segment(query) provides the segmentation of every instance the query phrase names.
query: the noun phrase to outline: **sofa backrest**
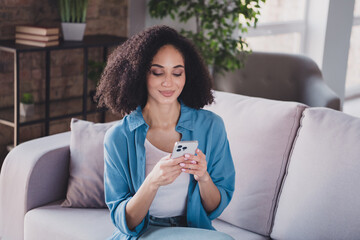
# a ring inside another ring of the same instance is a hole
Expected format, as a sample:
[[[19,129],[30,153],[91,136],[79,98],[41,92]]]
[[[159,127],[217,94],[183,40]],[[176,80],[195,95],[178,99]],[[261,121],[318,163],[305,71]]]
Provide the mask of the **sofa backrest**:
[[[245,63],[244,67],[238,70],[226,72],[225,74],[215,74],[215,79],[214,83],[217,90],[241,94],[248,96],[259,97],[270,99],[288,101],[294,101],[303,103],[313,107],[329,107],[338,110],[340,109],[340,99],[324,82],[321,72],[316,63],[308,57],[296,54],[261,52],[254,51],[245,58]],[[245,54],[240,54],[238,59],[243,59]]]
[[[295,102],[286,102],[249,97],[223,92],[215,92],[215,99],[216,103],[206,108],[216,113],[223,118],[227,132],[233,159],[236,170],[235,191],[231,202],[219,218],[234,225],[263,235],[269,236],[273,220],[273,213],[277,199],[278,194],[283,178],[285,169],[294,138],[298,129],[301,115],[306,106]]]
[[[296,138],[290,158],[275,217],[273,230],[271,237],[278,240],[305,239],[309,240],[326,239],[360,239],[360,119],[339,112],[324,108],[309,108],[304,111],[300,129]]]

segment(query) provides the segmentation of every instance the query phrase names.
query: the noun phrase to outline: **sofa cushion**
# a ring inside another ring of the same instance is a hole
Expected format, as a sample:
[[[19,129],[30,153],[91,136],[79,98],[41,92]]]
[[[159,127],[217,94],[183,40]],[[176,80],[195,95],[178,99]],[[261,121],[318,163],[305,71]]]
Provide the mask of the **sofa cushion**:
[[[223,118],[227,132],[231,151],[236,171],[235,190],[232,201],[219,218],[236,226],[267,236],[270,234],[270,230],[273,218],[273,212],[282,180],[289,153],[296,133],[299,125],[301,114],[305,106],[299,103],[270,100],[258,98],[254,98],[233,94],[221,92],[215,92],[215,99],[216,103],[206,108],[218,114]]]
[[[105,123],[94,123],[73,118],[71,122],[70,156],[70,174],[67,193],[65,201],[62,204],[63,207],[92,207],[90,208],[106,207],[104,195],[103,173],[104,171],[104,157],[103,142],[105,133],[115,122]]]
[[[106,239],[110,237],[115,230],[115,228],[111,221],[108,209],[96,209],[74,208],[63,208],[56,202],[29,211],[25,216],[24,225],[24,235],[26,240],[46,240],[50,239],[55,240],[63,240],[67,239],[78,240],[91,240]],[[266,240],[269,238],[242,229],[227,223],[220,220],[214,220],[213,223],[215,227],[218,231],[227,233],[236,240]]]
[[[301,121],[301,127],[295,142],[284,183],[281,193],[271,236],[275,239],[305,239],[309,240],[322,239],[360,239],[360,193],[359,189],[360,175],[360,119],[336,111],[323,108],[312,108],[304,111],[304,115]]]
[[[67,239],[78,240],[91,240],[106,239],[110,237],[115,230],[115,228],[111,221],[110,214],[108,209],[96,209],[74,208],[62,208],[59,203],[53,203],[46,206],[34,209],[26,213],[24,223],[24,235],[26,240],[46,240],[50,239],[55,240],[63,240]]]
[[[271,238],[267,237],[266,237],[240,228],[224,221],[217,219],[216,219],[212,221],[213,228],[214,226],[217,231],[218,231],[226,233],[233,237],[236,240],[267,240]]]

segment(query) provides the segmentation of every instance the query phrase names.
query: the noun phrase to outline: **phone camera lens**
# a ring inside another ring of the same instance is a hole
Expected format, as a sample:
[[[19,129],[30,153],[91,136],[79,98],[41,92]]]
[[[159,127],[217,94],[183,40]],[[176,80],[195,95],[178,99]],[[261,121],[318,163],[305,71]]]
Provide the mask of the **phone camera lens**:
[[[187,148],[186,146],[181,149],[185,150],[187,149]]]
[[[182,150],[180,149],[175,150],[178,152],[179,152]]]
[[[182,148],[182,145],[178,145],[178,148]]]

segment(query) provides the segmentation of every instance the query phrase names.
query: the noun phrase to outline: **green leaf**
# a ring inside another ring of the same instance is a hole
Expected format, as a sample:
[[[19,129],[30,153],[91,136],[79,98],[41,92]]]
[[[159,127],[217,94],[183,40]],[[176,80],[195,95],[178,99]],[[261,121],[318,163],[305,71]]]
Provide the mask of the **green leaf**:
[[[243,1],[238,0],[234,1],[230,0],[224,0],[220,1],[216,0],[148,0],[149,12],[152,17],[161,18],[169,16],[173,19],[177,19],[182,22],[186,23],[191,19],[196,17],[199,21],[198,32],[186,31],[183,28],[180,33],[191,40],[202,55],[206,63],[214,66],[214,70],[219,72],[233,70],[243,66],[243,62],[237,59],[237,55],[240,51],[245,52],[244,48],[249,46],[240,36],[237,40],[232,39],[233,32],[238,31],[241,33],[247,32],[247,29],[253,26],[255,27],[261,12],[258,10],[260,7],[259,2],[265,2],[265,0],[244,0],[245,4],[242,4]],[[239,17],[241,13],[242,22],[239,22]]]
[[[59,9],[62,23],[63,22],[85,22],[86,20],[86,15],[88,4],[88,0],[58,0],[59,4]]]
[[[23,93],[22,97],[21,98],[21,102],[25,104],[32,104],[34,103],[34,99],[32,93]]]

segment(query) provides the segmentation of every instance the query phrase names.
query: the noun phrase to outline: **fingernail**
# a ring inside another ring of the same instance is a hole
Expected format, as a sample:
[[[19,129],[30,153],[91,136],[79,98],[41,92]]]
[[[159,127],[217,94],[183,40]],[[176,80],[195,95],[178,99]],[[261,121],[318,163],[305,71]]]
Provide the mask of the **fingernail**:
[[[183,155],[186,157],[184,158],[189,158],[191,156],[188,154]]]
[[[197,162],[195,161],[191,161],[192,164],[197,164]]]
[[[178,164],[182,167],[184,167],[186,165],[183,163]]]
[[[196,151],[198,154],[200,150],[198,149],[196,149]]]
[[[188,160],[189,159],[185,157],[184,160]]]
[[[185,172],[187,170],[185,169],[181,169],[182,172]]]

